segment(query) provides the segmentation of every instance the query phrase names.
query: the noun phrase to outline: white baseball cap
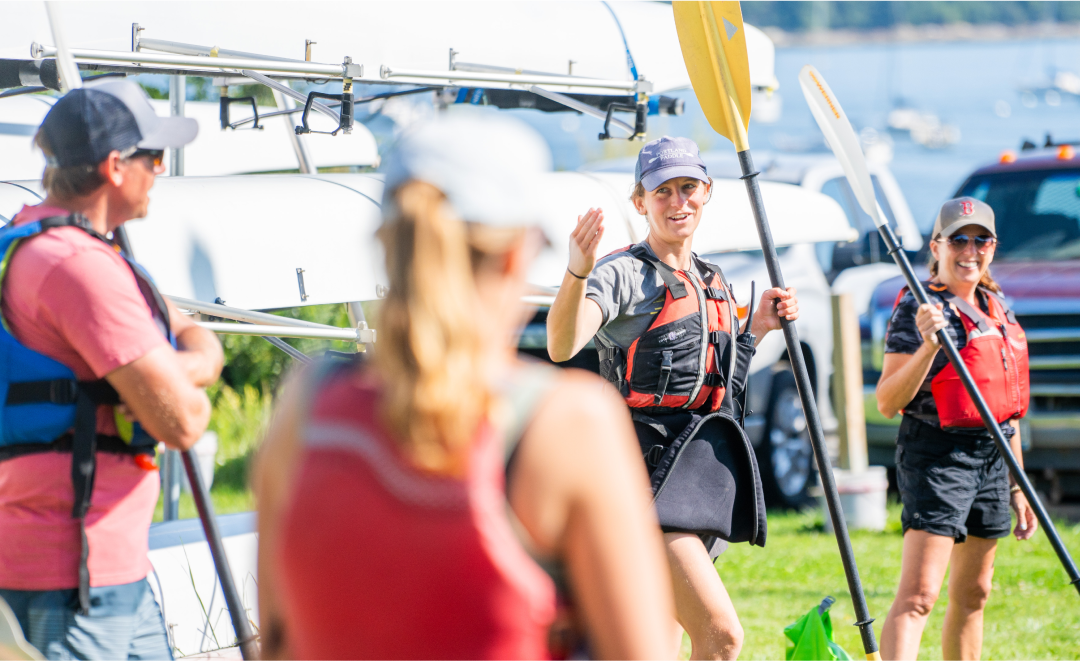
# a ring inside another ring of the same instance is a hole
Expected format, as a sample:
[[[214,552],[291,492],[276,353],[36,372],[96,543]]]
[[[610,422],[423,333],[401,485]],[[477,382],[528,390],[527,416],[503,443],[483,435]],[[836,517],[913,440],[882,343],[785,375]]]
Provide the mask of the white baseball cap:
[[[397,188],[408,181],[422,181],[437,187],[447,198],[454,210],[464,221],[496,227],[525,227],[539,225],[541,175],[551,171],[552,161],[549,148],[537,132],[519,120],[497,114],[462,112],[443,116],[410,129],[394,143],[385,161],[384,211]]]

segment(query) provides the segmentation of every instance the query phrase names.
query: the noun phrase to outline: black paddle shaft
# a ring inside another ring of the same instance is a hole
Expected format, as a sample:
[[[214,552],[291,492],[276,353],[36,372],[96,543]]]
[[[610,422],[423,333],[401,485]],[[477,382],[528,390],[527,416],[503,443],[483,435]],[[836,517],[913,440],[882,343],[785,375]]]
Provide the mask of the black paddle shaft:
[[[1025,495],[1071,580],[1071,584],[1080,592],[1080,573],[1028,478],[1015,457],[994,416],[962,359],[954,343],[944,328],[937,332],[937,337],[947,356],[979,411],[985,426],[990,433],[1015,480]],[[878,228],[889,252],[902,271],[909,288],[920,304],[930,304],[928,297],[890,226],[886,223]]]
[[[195,458],[191,450],[181,452],[193,497],[212,556],[241,652],[245,660],[258,658],[258,650],[247,614],[236,588],[209,497]],[[128,256],[133,258],[133,253],[124,227],[122,226],[113,231],[114,240]]]
[[[235,584],[214,513],[195,455],[190,449],[181,453],[195,503],[207,540],[230,615],[234,631],[237,637],[242,656],[246,660],[257,659],[259,655],[255,637]]]
[[[802,403],[808,429],[819,470],[819,474],[832,522],[852,599],[865,653],[869,656],[878,652],[878,647],[872,625],[874,619],[870,617],[831,466],[812,386],[795,324],[781,317],[781,323],[793,372]],[[750,200],[764,257],[772,286],[786,290],[758,182],[750,151],[737,152]]]

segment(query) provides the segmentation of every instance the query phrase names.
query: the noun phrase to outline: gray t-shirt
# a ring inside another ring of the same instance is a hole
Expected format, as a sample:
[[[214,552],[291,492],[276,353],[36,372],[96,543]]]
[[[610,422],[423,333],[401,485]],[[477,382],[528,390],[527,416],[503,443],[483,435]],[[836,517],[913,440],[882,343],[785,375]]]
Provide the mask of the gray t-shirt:
[[[631,344],[645,333],[664,304],[666,289],[660,276],[651,266],[633,256],[629,252],[623,251],[603,258],[596,264],[587,282],[586,297],[597,303],[602,313],[602,324],[595,338],[600,347],[609,348],[615,345],[627,351]],[[702,279],[708,283],[711,272],[701,270],[695,261],[694,267]],[[643,240],[640,244],[652,257],[657,255]]]

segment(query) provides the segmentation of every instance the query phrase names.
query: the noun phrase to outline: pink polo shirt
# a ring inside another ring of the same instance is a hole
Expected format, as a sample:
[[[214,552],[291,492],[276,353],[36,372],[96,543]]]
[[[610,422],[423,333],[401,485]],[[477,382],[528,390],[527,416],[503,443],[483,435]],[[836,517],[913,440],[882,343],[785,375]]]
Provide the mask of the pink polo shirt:
[[[0,312],[13,335],[23,344],[70,367],[80,380],[97,380],[168,342],[159,332],[128,265],[110,246],[77,228],[58,228],[24,241],[11,260],[0,291]],[[81,547],[78,522],[71,517],[74,495],[71,479],[71,455],[47,452],[0,462],[0,588],[30,590],[68,589],[78,587],[78,561]],[[140,580],[149,573],[148,533],[159,491],[159,474],[138,467],[132,457],[98,452],[96,478],[85,526],[90,549],[88,560],[91,586],[117,585]],[[16,225],[55,215],[68,215],[66,210],[39,206],[23,208],[13,221]],[[110,406],[98,410],[98,432],[116,435]]]

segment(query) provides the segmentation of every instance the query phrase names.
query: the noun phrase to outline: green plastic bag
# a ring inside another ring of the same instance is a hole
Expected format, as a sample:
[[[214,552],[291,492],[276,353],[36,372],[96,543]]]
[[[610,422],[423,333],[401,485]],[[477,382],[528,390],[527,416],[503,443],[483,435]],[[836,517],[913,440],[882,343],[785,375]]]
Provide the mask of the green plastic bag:
[[[791,642],[786,651],[786,661],[851,661],[852,657],[833,641],[833,634],[830,616],[827,609],[836,601],[831,597],[827,597],[820,605],[812,608],[797,621],[784,629],[784,634]]]

